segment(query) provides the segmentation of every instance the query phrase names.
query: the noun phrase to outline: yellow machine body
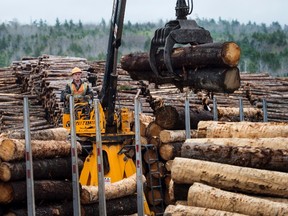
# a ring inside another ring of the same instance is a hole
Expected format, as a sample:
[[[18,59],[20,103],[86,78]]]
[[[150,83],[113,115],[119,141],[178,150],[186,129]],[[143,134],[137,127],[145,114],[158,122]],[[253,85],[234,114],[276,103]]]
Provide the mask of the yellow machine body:
[[[102,136],[102,147],[105,184],[108,184],[119,181],[136,173],[136,167],[132,158],[126,156],[123,150],[124,145],[123,140],[128,139],[133,139],[135,134],[131,129],[131,125],[134,115],[128,108],[122,108],[119,115],[115,115],[114,119],[117,123],[117,134],[110,134],[105,131],[106,126],[105,113],[100,103],[99,105],[100,129]],[[81,140],[86,140],[90,138],[92,150],[86,158],[80,176],[79,180],[82,185],[91,185],[98,186],[98,173],[97,154],[96,137],[95,111],[93,108],[87,110],[90,112],[85,112],[85,108],[90,105],[87,103],[77,103],[75,106],[75,128],[77,137]],[[70,114],[65,113],[63,116],[63,127],[70,130]],[[147,202],[144,195],[144,210],[146,215],[151,215],[151,213]],[[91,138],[96,139],[91,141]]]
[[[118,181],[135,173],[136,171],[134,163],[132,159],[125,156],[125,154],[120,153],[124,145],[123,141],[131,141],[135,135],[133,131],[131,131],[131,124],[133,120],[133,113],[126,108],[123,108],[118,116],[114,116],[115,121],[117,121],[117,133],[105,133],[106,122],[105,118],[105,114],[101,105],[99,103],[100,128],[102,140],[102,148],[104,160],[104,167],[106,170],[105,178],[111,183]],[[75,127],[77,138],[84,143],[87,139],[92,146],[92,150],[86,158],[85,160],[83,169],[80,176],[80,182],[84,185],[98,185],[97,157],[96,150],[96,135],[95,112],[93,108],[89,113],[82,113],[86,106],[90,105],[86,103],[77,103],[75,106]],[[63,126],[70,131],[70,114],[63,114]]]

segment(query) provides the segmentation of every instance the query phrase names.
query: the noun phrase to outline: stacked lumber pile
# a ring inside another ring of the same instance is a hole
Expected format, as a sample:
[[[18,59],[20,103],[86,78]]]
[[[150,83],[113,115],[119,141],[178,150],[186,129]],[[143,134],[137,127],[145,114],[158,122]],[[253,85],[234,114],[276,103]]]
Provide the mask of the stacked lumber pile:
[[[36,131],[31,133],[31,144],[33,159],[34,187],[36,208],[36,215],[73,215],[73,194],[71,178],[72,177],[71,154],[71,148],[70,141],[67,141],[68,131],[63,128],[54,128],[50,129]],[[0,212],[2,211],[4,215],[27,215],[26,175],[25,150],[25,134],[21,131],[16,131],[5,134],[1,134],[0,143],[0,188],[1,192],[0,197]],[[136,179],[136,174],[110,185],[106,185],[105,190],[107,211],[107,215],[115,215],[119,214],[126,215],[130,215],[137,212]],[[99,215],[98,198],[98,187],[80,185],[80,191],[81,211],[82,215]],[[83,164],[82,160],[78,158],[78,163],[79,173],[82,170]],[[80,155],[82,150],[81,145],[77,142],[77,151]],[[143,183],[145,179],[143,175]]]
[[[0,78],[1,82],[0,87],[0,131],[5,132],[13,130],[23,129],[23,97],[25,96],[29,98],[31,111],[30,112],[30,117],[31,130],[43,129],[51,127],[51,126],[45,118],[46,116],[45,110],[43,109],[40,101],[36,96],[29,93],[22,93],[22,87],[21,82],[22,80],[17,77],[12,67],[0,68]]]
[[[171,203],[166,209],[164,215],[175,214],[181,212],[196,212],[200,215],[239,215],[288,215],[288,194],[286,183],[288,176],[287,171],[288,135],[288,123],[241,122],[237,123],[229,122],[219,122],[205,121],[199,122],[197,132],[199,138],[195,139],[187,139],[182,146],[178,148],[178,154],[174,159],[169,162],[169,170],[171,170],[171,179],[169,187],[169,192]]]
[[[68,205],[66,203],[72,202],[72,185],[71,181],[72,175],[71,157],[71,147],[70,142],[66,140],[68,133],[67,129],[61,128],[43,130],[39,133],[34,131],[31,135],[31,149],[33,157],[34,188],[35,196],[36,209],[40,208],[44,209],[42,215],[51,215],[54,210],[54,205],[64,206]],[[1,134],[0,143],[0,157],[1,161],[0,166],[0,202],[4,211],[12,212],[16,215],[27,215],[27,208],[26,179],[25,144],[24,133],[18,132],[17,133]],[[83,166],[83,162],[79,159],[78,164],[79,171]],[[77,151],[80,154],[82,150],[81,146],[78,142]]]
[[[280,122],[283,121],[288,122],[288,117],[287,113],[284,108],[288,106],[288,79],[282,78],[274,78],[266,74],[256,74],[252,75],[244,74],[242,76],[242,82],[245,87],[247,97],[252,105],[258,108],[262,108],[262,99],[266,99],[267,103],[268,113],[268,121],[276,121]]]
[[[57,127],[61,124],[61,120],[63,111],[63,102],[61,102],[61,91],[65,89],[66,84],[70,82],[71,78],[70,73],[71,69],[77,66],[83,70],[83,80],[91,80],[89,70],[92,70],[84,58],[69,57],[53,56],[44,55],[37,58],[24,58],[20,61],[14,61],[12,65],[15,75],[21,81],[20,85],[22,86],[22,94],[30,94],[36,97],[42,106],[46,113],[46,118],[49,123],[55,127]]]

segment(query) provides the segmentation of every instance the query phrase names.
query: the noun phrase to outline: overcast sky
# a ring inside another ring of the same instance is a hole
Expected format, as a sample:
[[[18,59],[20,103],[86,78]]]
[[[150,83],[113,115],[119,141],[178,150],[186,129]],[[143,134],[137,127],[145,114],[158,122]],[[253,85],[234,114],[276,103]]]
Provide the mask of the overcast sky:
[[[47,1],[31,0],[2,0],[0,10],[0,23],[11,21],[15,19],[22,24],[28,24],[36,20],[43,20],[50,24],[54,25],[57,17],[61,21],[73,19],[76,23],[80,20],[84,23],[99,23],[103,17],[107,21],[111,18],[113,0],[51,0]],[[249,20],[258,24],[264,23],[268,25],[277,20],[281,25],[288,25],[288,0],[241,0],[237,1],[233,0],[194,0],[194,8],[193,13],[188,17],[193,19],[197,18],[213,18],[217,21],[219,18],[230,21],[237,20],[241,23],[247,23]],[[175,10],[176,0],[127,0],[125,18],[125,22],[130,21],[133,23],[138,22],[145,22],[147,21],[156,22],[161,19],[164,21],[175,19]]]

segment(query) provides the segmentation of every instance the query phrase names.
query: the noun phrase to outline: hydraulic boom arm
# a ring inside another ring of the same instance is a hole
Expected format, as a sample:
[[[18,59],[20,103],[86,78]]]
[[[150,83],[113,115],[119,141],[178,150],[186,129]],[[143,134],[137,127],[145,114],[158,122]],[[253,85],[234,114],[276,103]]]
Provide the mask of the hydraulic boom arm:
[[[123,26],[125,11],[126,4],[126,0],[114,0],[111,21],[111,27],[109,37],[107,53],[105,71],[102,88],[99,97],[102,106],[107,117],[106,122],[107,131],[112,130],[111,132],[117,132],[113,131],[114,125],[114,118],[115,104],[117,89],[117,80],[118,76],[116,68],[117,68],[118,49],[121,45],[121,41]]]

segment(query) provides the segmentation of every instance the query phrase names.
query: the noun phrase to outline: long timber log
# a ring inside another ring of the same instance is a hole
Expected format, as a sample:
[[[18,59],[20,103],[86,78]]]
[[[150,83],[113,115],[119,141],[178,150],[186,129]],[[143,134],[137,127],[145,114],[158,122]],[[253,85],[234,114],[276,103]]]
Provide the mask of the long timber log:
[[[65,128],[61,127],[57,128],[53,128],[35,131],[32,131],[31,134],[31,139],[34,140],[67,140],[68,134],[69,136],[69,131]],[[8,137],[12,139],[25,139],[25,135],[24,131],[15,131],[8,134]]]
[[[69,156],[64,158],[41,159],[33,160],[33,167],[34,179],[38,180],[43,179],[48,179],[52,180],[60,179],[64,180],[65,179],[71,179],[72,172],[71,159]],[[21,180],[25,179],[26,175],[26,165],[25,161],[20,161],[18,162],[4,162],[0,163],[0,180],[5,182],[12,181]],[[83,161],[78,158],[78,163],[79,173],[83,166]]]
[[[251,215],[261,215],[265,216],[278,215],[285,216],[283,215],[288,215],[288,204],[271,201],[266,200],[245,195],[226,191],[200,183],[194,183],[190,188],[188,194],[188,206],[195,206],[207,208],[217,209],[222,211],[235,212],[242,214]]]
[[[287,173],[274,171],[257,169],[253,168],[243,167],[231,165],[199,160],[183,158],[176,157],[173,161],[171,173],[172,180],[176,183],[192,184],[195,182],[204,182],[209,185],[223,189],[228,190],[246,193],[281,197],[286,198],[288,197],[288,189],[286,186],[288,175]]]
[[[107,216],[124,215],[131,215],[137,213],[137,195],[133,194],[135,195],[131,195],[119,198],[108,200],[106,202]],[[99,214],[99,205],[94,203],[93,204],[83,205],[82,206],[82,211],[81,213],[85,216],[95,215],[96,216],[102,216],[100,215]]]
[[[191,216],[196,216],[194,215],[201,216],[244,216],[246,215],[232,212],[218,210],[210,208],[205,208],[201,207],[191,206],[176,204],[178,205],[168,205],[165,210],[164,215],[165,216],[173,216],[171,215],[178,216],[182,215]]]
[[[70,155],[71,149],[71,145],[69,141],[57,140],[31,140],[31,142],[32,154],[34,158],[51,158],[59,156],[66,156]],[[25,153],[25,140],[21,139],[13,139],[5,138],[5,137],[0,139],[0,158],[4,161],[8,161],[19,160],[24,159]],[[77,149],[78,153],[81,153],[82,149],[80,143],[77,143]]]
[[[160,76],[157,77],[152,71],[128,71],[128,72],[133,80],[146,80],[152,83],[161,84],[173,84],[179,88],[182,88],[186,86],[199,90],[205,90],[213,92],[232,93],[240,87],[240,75],[238,67],[229,68],[225,68],[205,67],[195,69],[175,70],[175,73],[180,74],[181,78],[173,74],[170,74],[166,71],[162,71]]]
[[[40,180],[38,181],[34,181],[35,201],[46,200],[46,201],[67,200],[72,200],[73,196],[72,183],[69,181],[56,181]],[[17,181],[13,182],[0,182],[0,203],[7,204],[13,202],[20,202],[25,201],[27,197],[26,188],[26,181]]]
[[[105,198],[108,200],[123,197],[134,194],[135,193],[137,188],[136,187],[136,174],[135,174],[131,176],[122,180],[113,183],[109,185],[105,185]],[[84,204],[88,204],[98,202],[98,186],[82,186],[81,195],[81,203]],[[143,179],[145,183],[145,178],[143,175]]]
[[[164,105],[156,110],[155,115],[155,121],[161,128],[171,130],[185,130],[185,109],[182,107],[178,107],[170,105]],[[198,122],[208,120],[212,120],[214,115],[210,112],[203,109],[204,110],[195,109],[191,108],[190,111],[190,123],[191,129],[197,129]]]
[[[215,162],[234,165],[248,167],[271,170],[287,172],[288,170],[287,166],[288,156],[288,138],[277,137],[275,138],[260,138],[256,139],[242,138],[209,138],[187,139],[182,146],[181,151],[181,157],[186,158],[196,159]],[[160,155],[161,153],[161,147],[160,149]]]
[[[204,121],[200,121],[198,125],[198,137],[201,138],[261,138],[284,137],[288,137],[288,124],[283,122],[279,123],[275,122],[230,122]]]
[[[240,47],[236,43],[232,42],[225,42],[223,43],[210,43],[188,47],[175,48],[172,52],[171,57],[172,67],[175,68],[196,68],[206,66],[226,66],[233,67],[237,66],[240,59]],[[122,56],[121,61],[121,66],[124,70],[131,71],[147,71],[151,70],[149,62],[149,57],[148,53],[135,53],[131,54]],[[155,56],[160,70],[167,70],[163,60],[163,50],[161,50]]]

